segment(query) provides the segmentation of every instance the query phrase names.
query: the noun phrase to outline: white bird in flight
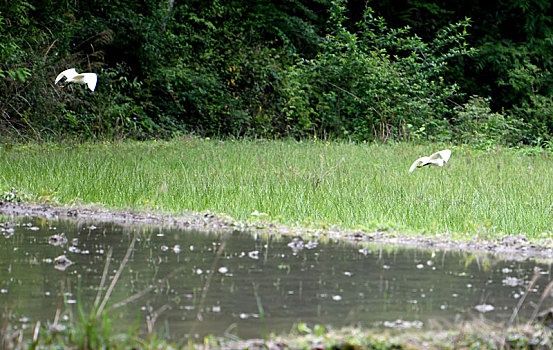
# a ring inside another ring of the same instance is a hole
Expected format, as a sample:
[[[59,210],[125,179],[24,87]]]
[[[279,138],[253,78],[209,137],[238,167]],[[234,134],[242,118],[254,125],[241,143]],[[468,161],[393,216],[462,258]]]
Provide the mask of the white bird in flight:
[[[428,165],[434,165],[442,167],[446,163],[447,163],[451,155],[451,150],[445,149],[446,150],[439,151],[429,156],[424,156],[417,159],[411,166],[408,173],[412,173],[415,169],[415,168],[419,168]]]
[[[96,86],[97,80],[97,75],[94,73],[77,73],[76,68],[71,68],[64,71],[59,74],[55,81],[55,85],[64,77],[66,78],[64,86],[69,83],[87,84],[89,89],[94,92]]]

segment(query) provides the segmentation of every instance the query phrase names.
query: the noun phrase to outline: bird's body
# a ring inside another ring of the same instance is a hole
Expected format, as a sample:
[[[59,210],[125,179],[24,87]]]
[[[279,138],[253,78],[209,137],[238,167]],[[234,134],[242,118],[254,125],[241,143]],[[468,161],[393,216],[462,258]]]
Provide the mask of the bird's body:
[[[64,71],[59,74],[55,81],[56,85],[64,77],[66,78],[65,83],[66,84],[70,83],[87,84],[88,88],[92,91],[94,91],[96,86],[97,80],[97,75],[94,73],[77,73],[76,68],[72,68]]]
[[[417,159],[411,166],[409,170],[409,173],[413,172],[416,168],[419,168],[428,165],[433,165],[442,167],[446,163],[447,163],[451,155],[451,150],[445,149],[446,150],[439,151],[429,156],[424,156]]]

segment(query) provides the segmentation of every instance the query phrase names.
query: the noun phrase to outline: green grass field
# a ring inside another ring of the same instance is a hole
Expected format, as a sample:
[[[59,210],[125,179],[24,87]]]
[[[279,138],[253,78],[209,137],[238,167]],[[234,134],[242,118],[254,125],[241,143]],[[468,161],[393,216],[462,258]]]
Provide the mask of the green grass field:
[[[15,193],[30,200],[73,205],[97,204],[109,209],[129,209],[176,214],[186,209],[228,214],[238,220],[249,221],[258,219],[251,212],[268,213],[268,219],[289,225],[334,226],[345,228],[382,229],[390,228],[407,233],[446,233],[457,239],[474,237],[495,238],[505,234],[524,234],[531,238],[550,238],[553,231],[553,158],[551,153],[535,149],[479,151],[458,147],[450,147],[453,151],[450,161],[444,168],[428,167],[417,169],[409,176],[408,169],[416,158],[447,147],[443,145],[392,144],[388,145],[313,141],[229,141],[183,138],[170,141],[107,143],[76,145],[18,145],[0,150],[0,187],[6,199]]]

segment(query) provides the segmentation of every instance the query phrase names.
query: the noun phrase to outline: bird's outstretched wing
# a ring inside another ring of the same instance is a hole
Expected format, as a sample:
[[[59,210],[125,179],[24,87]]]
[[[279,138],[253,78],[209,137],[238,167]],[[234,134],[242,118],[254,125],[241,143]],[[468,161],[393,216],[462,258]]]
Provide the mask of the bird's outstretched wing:
[[[444,149],[446,150],[443,150],[436,152],[429,156],[430,159],[443,159],[444,163],[448,161],[451,155],[452,151],[448,149]]]
[[[57,77],[55,81],[55,85],[56,84],[64,77],[65,77],[68,79],[70,79],[78,75],[78,74],[75,69],[76,68],[70,68],[72,69],[68,69],[60,73]]]
[[[83,81],[87,84],[88,88],[92,91],[94,91],[97,83],[97,75],[94,73],[82,73],[79,75],[83,76]]]
[[[420,165],[424,163],[428,160],[428,157],[421,157],[414,161],[414,162],[411,166],[409,170],[409,173],[411,173]]]

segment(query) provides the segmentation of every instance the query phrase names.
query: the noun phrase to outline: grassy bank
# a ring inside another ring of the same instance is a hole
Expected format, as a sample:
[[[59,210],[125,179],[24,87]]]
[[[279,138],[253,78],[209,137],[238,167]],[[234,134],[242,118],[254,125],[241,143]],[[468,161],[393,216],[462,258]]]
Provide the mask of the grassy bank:
[[[155,334],[140,337],[133,328],[124,334],[112,334],[109,329],[110,318],[104,317],[102,321],[85,320],[81,322],[69,324],[67,328],[36,324],[32,329],[25,332],[19,330],[15,331],[8,327],[1,330],[1,344],[3,349],[152,349],[160,350],[177,349],[195,350],[200,349],[321,349],[345,350],[354,349],[380,350],[395,349],[425,350],[432,349],[550,349],[553,344],[553,335],[550,329],[540,324],[526,323],[508,327],[479,321],[466,322],[452,330],[416,331],[392,331],[364,330],[359,328],[327,329],[318,325],[311,327],[301,323],[287,335],[271,335],[263,339],[238,340],[231,338],[204,337],[203,343],[185,342],[171,342],[161,339]]]
[[[0,150],[0,187],[3,199],[21,199],[73,205],[99,204],[105,208],[147,210],[176,214],[184,210],[205,211],[228,214],[239,220],[255,220],[261,216],[251,214],[257,211],[263,217],[288,225],[337,226],[345,228],[394,229],[404,232],[446,233],[456,238],[470,237],[493,238],[506,234],[524,234],[531,238],[547,238],[553,235],[553,158],[551,153],[534,149],[479,151],[452,146],[453,154],[447,167],[421,168],[409,175],[408,170],[414,159],[446,147],[442,145],[393,144],[389,145],[310,141],[228,141],[184,138],[165,142],[134,142],[73,145],[18,145]]]

